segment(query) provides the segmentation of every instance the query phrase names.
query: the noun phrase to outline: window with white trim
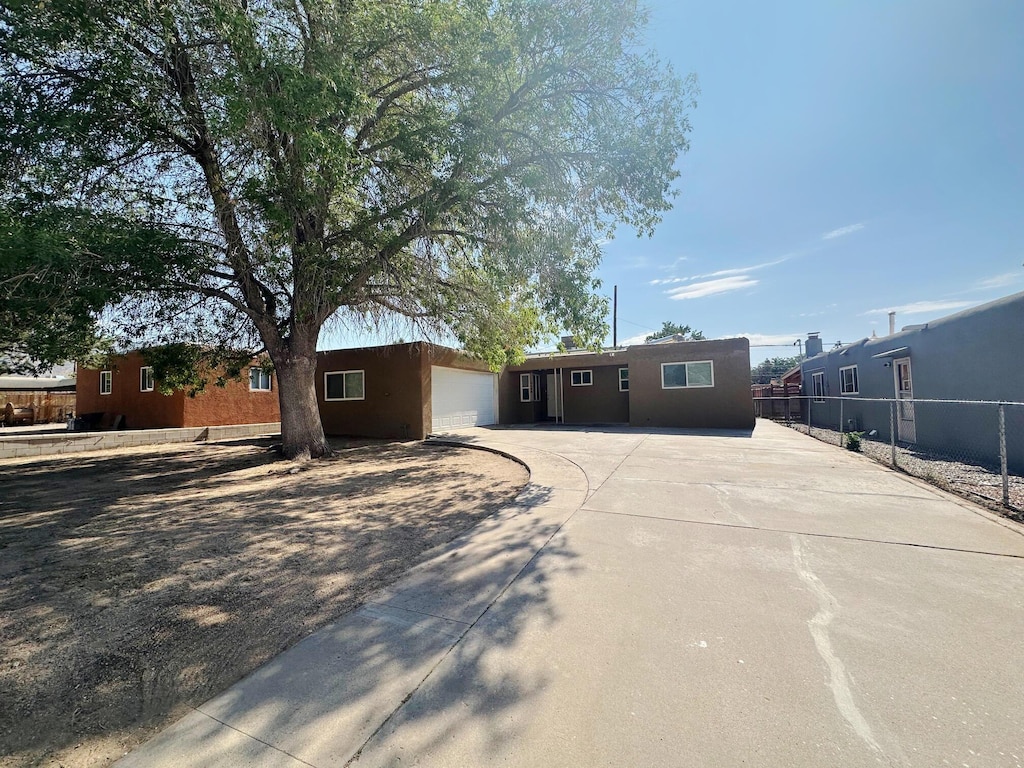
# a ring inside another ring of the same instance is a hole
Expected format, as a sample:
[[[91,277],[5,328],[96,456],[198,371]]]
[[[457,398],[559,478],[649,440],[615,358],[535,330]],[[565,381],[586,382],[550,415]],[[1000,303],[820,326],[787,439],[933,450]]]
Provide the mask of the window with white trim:
[[[618,388],[621,393],[629,390],[629,368],[618,368]]]
[[[250,370],[250,391],[271,391],[271,373],[260,367],[252,367]]]
[[[841,394],[847,395],[852,394],[858,394],[859,390],[858,374],[857,365],[841,367],[839,370]]]
[[[571,386],[591,386],[593,383],[593,377],[592,370],[576,370],[571,372]]]
[[[150,366],[145,366],[140,369],[140,392],[150,392],[154,390],[154,381],[153,368]]]
[[[825,392],[825,375],[824,371],[818,371],[813,373],[811,378],[812,384],[812,394],[815,402],[824,402]]]
[[[365,400],[365,375],[363,370],[325,372],[324,401]]]
[[[532,374],[528,373],[522,373],[520,376],[520,402],[532,402],[534,398],[534,378]]]
[[[112,391],[112,371],[101,371],[99,382],[99,391],[101,395],[109,395]]]
[[[661,363],[662,389],[714,387],[713,361],[693,361],[689,362]]]

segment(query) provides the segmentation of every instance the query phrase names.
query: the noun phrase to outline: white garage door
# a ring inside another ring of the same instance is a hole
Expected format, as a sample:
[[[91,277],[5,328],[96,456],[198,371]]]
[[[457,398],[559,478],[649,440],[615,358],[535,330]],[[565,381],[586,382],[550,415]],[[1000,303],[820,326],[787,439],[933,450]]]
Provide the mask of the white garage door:
[[[432,431],[436,432],[464,427],[496,424],[496,399],[497,377],[493,374],[432,366]]]

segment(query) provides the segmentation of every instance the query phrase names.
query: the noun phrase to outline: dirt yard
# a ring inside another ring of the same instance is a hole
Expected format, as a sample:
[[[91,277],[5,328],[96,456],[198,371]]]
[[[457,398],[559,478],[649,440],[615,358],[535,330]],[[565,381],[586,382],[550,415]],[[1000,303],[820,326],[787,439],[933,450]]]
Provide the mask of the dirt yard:
[[[528,478],[522,466],[491,453],[410,443],[338,443],[338,458],[298,465],[279,460],[258,441],[105,451],[64,457],[0,461],[0,766],[64,766],[68,768],[107,765],[172,721],[312,631],[359,605],[370,593],[390,583],[431,548],[448,541],[514,497]]]

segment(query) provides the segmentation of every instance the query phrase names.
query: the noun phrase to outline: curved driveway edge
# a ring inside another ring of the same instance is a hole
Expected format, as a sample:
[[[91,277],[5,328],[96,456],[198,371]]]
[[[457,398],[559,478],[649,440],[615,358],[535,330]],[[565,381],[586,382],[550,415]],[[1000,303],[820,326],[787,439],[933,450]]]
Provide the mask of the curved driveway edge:
[[[314,633],[177,722],[115,764],[121,768],[181,768],[261,766],[345,766],[357,760],[365,743],[380,730],[449,654],[587,498],[589,481],[581,468],[557,454],[473,436],[472,441],[454,436],[433,442],[492,450],[528,467],[530,480],[513,502],[443,546],[389,588],[372,596],[366,604]]]
[[[786,768],[967,765],[972,768],[1024,766],[1021,735],[1024,731],[1024,527],[997,522],[967,503],[859,457],[776,424],[760,422],[752,433],[564,427],[470,429],[448,437],[511,453],[531,466],[531,481],[516,501],[448,545],[367,605],[307,639],[164,733],[124,761],[125,766],[294,766],[380,768],[411,765],[522,768],[606,765],[688,767],[752,765]]]

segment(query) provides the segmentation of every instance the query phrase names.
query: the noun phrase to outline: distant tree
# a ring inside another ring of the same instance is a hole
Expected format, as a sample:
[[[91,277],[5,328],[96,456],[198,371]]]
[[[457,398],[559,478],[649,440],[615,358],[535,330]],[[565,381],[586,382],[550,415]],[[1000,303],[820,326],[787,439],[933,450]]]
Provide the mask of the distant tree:
[[[61,250],[96,255],[98,292],[72,261],[11,271],[3,292],[27,289],[27,310],[56,328],[67,317],[76,337],[99,318],[124,323],[126,344],[192,342],[267,353],[277,375],[285,455],[317,457],[328,453],[314,388],[317,337],[328,321],[375,329],[406,317],[428,334],[453,339],[494,367],[513,360],[560,327],[588,346],[605,336],[607,302],[596,294],[601,245],[621,223],[649,235],[671,203],[678,155],[685,150],[696,83],[680,79],[645,46],[647,11],[634,0],[187,0],[77,2],[0,0],[0,206],[28,208],[41,215],[75,209],[132,233],[149,231],[168,248],[186,253],[139,271],[133,259],[152,252],[138,249],[120,269],[117,248]],[[63,304],[61,290],[85,289],[85,302]],[[0,308],[18,314],[20,303]]]
[[[85,361],[95,353],[103,353],[104,344],[98,341],[101,311],[134,291],[153,290],[165,281],[170,264],[186,271],[195,258],[190,247],[159,227],[138,225],[114,216],[95,213],[78,208],[8,204],[0,209],[0,373],[37,374],[69,359]]]
[[[670,321],[664,321],[662,329],[646,337],[645,341],[648,342],[676,334],[684,336],[686,340],[704,340],[704,336],[702,332],[697,330],[692,330],[689,325],[682,325],[676,324]]]
[[[777,357],[766,360],[751,368],[751,379],[753,384],[768,384],[773,379],[779,378],[783,374],[800,363],[802,359],[799,355],[791,357]]]

